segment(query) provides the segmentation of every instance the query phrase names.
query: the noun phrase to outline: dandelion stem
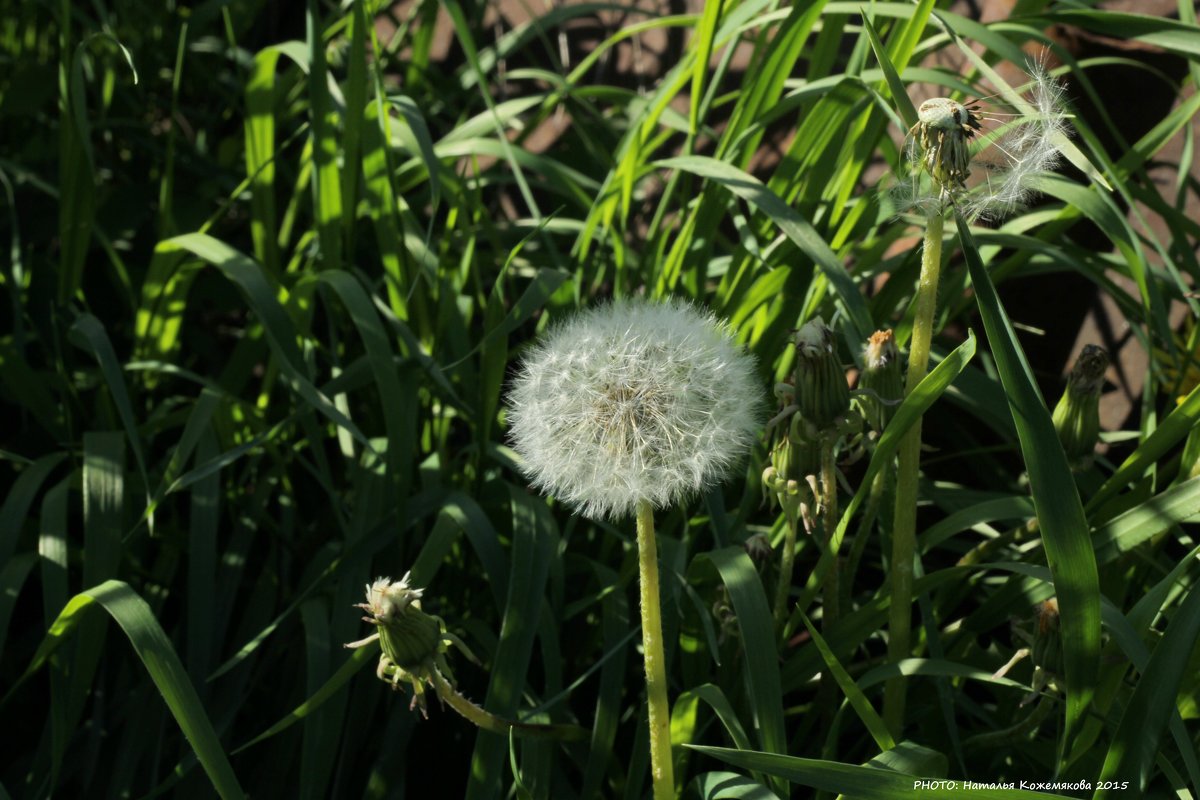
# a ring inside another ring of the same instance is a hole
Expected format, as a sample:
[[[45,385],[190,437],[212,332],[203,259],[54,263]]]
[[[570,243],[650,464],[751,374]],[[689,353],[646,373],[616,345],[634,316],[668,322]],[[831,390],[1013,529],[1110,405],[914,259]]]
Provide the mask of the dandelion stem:
[[[911,616],[917,499],[921,438],[921,418],[909,430],[900,445],[893,533],[888,661],[896,663],[910,655]],[[905,393],[911,393],[927,372],[936,306],[944,223],[944,215],[939,212],[929,217],[925,234],[907,371]],[[900,736],[904,721],[905,689],[904,677],[899,676],[888,681],[885,688],[884,720],[894,736]]]
[[[457,692],[447,679],[436,670],[432,670],[430,676],[439,698],[465,718],[481,729],[506,736],[510,731],[519,736],[538,738],[570,740],[580,740],[587,737],[588,731],[575,725],[522,723],[508,720],[492,714]]]
[[[652,507],[648,501],[640,500],[637,506],[637,533],[643,648],[647,690],[651,767],[654,800],[674,800],[673,766],[671,758],[670,719],[662,628],[659,580],[653,513]]]
[[[774,617],[776,628],[782,630],[788,617],[797,538],[797,530],[800,523],[798,516],[798,503],[795,497],[783,493],[781,502],[787,521],[775,602]]]
[[[820,454],[823,532],[824,548],[832,548],[838,522],[836,468],[834,452],[836,438],[829,432],[822,434]],[[840,557],[836,556],[824,583],[824,603],[822,625],[825,632],[829,632],[831,624],[838,618],[840,610],[839,585]]]

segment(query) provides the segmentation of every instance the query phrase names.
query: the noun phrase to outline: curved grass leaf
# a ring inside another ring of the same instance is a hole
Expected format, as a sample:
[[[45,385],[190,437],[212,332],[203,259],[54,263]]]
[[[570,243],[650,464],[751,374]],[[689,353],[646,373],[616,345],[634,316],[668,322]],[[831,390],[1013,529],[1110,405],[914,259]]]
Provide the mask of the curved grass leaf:
[[[966,223],[956,217],[962,246],[995,362],[1010,405],[1027,469],[1042,537],[1060,608],[1066,690],[1066,728],[1059,744],[1059,759],[1079,725],[1095,691],[1099,668],[1100,626],[1100,595],[1098,571],[1079,494],[1064,453],[1060,445],[1049,412],[1039,392],[1015,332],[982,263]]]
[[[702,800],[779,800],[779,796],[760,783],[730,772],[714,771],[701,774],[693,780],[692,785]]]
[[[123,630],[197,756],[218,794],[223,798],[240,798],[244,795],[211,723],[175,650],[147,603],[123,581],[108,580],[98,586],[75,595],[52,624],[28,668],[18,683],[22,684],[45,664],[49,658],[77,628],[82,619],[97,604],[106,610]]]

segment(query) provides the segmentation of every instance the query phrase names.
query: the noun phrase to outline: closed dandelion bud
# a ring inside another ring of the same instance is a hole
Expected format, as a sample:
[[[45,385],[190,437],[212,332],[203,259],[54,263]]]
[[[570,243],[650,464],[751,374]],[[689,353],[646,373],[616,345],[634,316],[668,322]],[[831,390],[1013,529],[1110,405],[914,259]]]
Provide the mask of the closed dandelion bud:
[[[795,397],[802,417],[819,431],[832,430],[840,418],[846,415],[850,407],[850,395],[843,368],[837,356],[834,332],[818,317],[801,327],[795,338],[797,362],[796,366]]]
[[[1065,391],[1054,409],[1052,418],[1057,433],[1068,458],[1075,462],[1087,463],[1093,454],[1100,433],[1099,412],[1099,401],[1105,373],[1109,363],[1108,354],[1101,348],[1094,345],[1086,345],[1072,369]]]
[[[887,401],[900,401],[903,397],[903,379],[899,353],[892,330],[875,331],[869,338],[864,353],[864,368],[859,380],[859,388],[869,392],[862,400],[865,418],[874,431],[881,432],[894,414],[897,405]]]
[[[806,436],[804,419],[798,413],[793,415],[786,431],[782,433],[770,454],[771,463],[777,476],[783,481],[802,480],[808,475],[816,473],[819,468],[819,445]]]

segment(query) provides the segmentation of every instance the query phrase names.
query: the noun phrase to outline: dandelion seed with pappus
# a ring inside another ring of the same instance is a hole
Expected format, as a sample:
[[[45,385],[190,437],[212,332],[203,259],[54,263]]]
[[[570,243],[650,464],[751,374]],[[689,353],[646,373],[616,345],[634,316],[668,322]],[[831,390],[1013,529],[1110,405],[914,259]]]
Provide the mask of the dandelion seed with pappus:
[[[670,721],[662,631],[653,509],[670,506],[721,480],[749,449],[758,429],[762,398],[752,358],[736,345],[729,330],[711,315],[683,301],[619,301],[587,311],[552,329],[526,356],[508,397],[510,440],[533,484],[594,519],[619,519],[636,512],[643,644],[647,689],[652,781],[655,800],[675,800],[670,744]]]

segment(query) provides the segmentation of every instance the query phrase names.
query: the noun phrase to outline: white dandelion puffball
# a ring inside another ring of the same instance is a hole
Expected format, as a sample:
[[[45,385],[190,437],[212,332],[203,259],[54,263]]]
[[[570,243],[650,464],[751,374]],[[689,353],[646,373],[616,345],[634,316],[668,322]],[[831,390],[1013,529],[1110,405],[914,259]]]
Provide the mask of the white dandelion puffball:
[[[759,428],[761,394],[753,358],[738,347],[726,326],[709,313],[678,299],[661,302],[633,300],[612,303],[582,312],[554,328],[526,355],[508,396],[510,439],[534,485],[593,518],[619,518],[632,514],[641,500],[661,509],[720,480],[748,450]]]

